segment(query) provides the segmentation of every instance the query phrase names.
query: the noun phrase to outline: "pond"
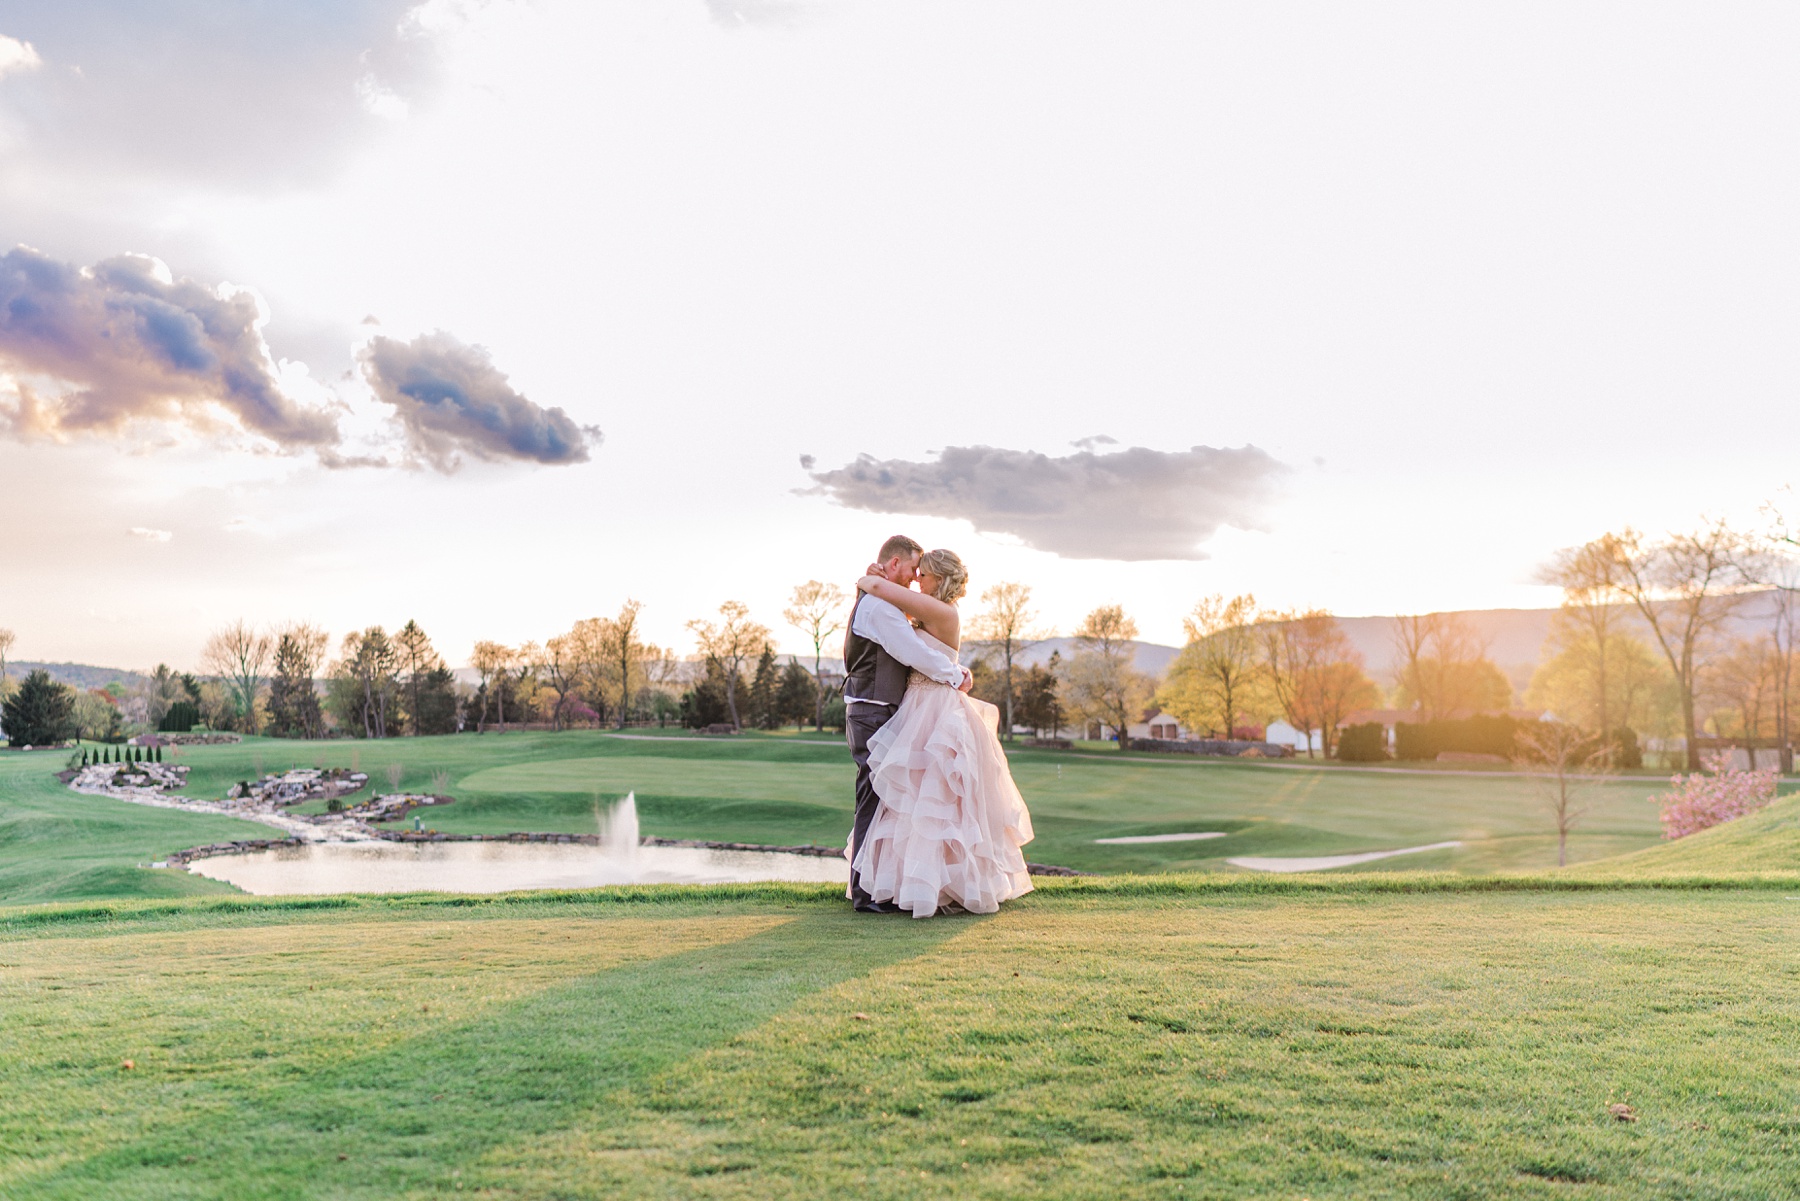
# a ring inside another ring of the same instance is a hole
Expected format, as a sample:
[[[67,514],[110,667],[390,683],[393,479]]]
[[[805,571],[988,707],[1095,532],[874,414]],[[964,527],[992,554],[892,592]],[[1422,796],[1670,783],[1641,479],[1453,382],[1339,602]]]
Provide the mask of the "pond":
[[[198,859],[187,865],[191,872],[227,882],[253,895],[305,895],[431,891],[483,893],[536,889],[576,889],[610,885],[653,883],[716,883],[774,881],[846,883],[849,865],[842,857],[682,847],[641,846],[622,854],[610,847],[547,843],[462,842],[422,843],[344,842],[316,843]]]

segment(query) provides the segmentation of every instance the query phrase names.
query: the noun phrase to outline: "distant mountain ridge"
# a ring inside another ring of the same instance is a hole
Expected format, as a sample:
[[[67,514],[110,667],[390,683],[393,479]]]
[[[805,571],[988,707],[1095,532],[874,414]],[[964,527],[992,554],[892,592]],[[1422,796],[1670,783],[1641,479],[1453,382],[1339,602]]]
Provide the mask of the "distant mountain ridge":
[[[53,663],[17,660],[9,660],[6,665],[6,675],[18,679],[35,670],[45,670],[53,680],[84,690],[99,688],[116,681],[128,687],[141,687],[149,682],[150,677],[140,672],[108,667],[71,663]]]

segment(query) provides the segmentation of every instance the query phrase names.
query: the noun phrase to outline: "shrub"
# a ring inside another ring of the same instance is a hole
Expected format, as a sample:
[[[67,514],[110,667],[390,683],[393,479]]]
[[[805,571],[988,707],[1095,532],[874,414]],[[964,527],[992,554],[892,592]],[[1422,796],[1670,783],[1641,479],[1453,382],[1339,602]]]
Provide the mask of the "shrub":
[[[1672,791],[1654,799],[1662,803],[1660,818],[1666,839],[1676,839],[1740,817],[1766,806],[1776,798],[1777,770],[1740,771],[1729,767],[1729,753],[1717,753],[1704,757],[1707,773],[1671,777]]]
[[[1432,760],[1445,751],[1499,755],[1510,759],[1515,753],[1515,736],[1522,723],[1508,715],[1495,715],[1400,724],[1396,727],[1394,758],[1402,760]]]
[[[199,723],[200,715],[197,703],[190,701],[179,701],[172,704],[157,725],[158,732],[167,732],[184,733],[189,732]]]
[[[1388,759],[1385,728],[1378,721],[1349,726],[1341,732],[1338,747],[1338,759],[1347,762],[1376,762]]]

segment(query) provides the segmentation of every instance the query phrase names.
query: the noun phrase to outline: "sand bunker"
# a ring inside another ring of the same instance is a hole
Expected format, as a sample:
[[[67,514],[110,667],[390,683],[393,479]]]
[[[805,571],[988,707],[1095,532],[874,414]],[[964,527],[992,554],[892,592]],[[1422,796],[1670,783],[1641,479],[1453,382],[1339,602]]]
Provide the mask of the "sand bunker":
[[[1252,870],[1275,872],[1304,872],[1329,870],[1403,855],[1458,847],[1462,845],[1460,841],[1447,841],[1437,843],[1394,850],[1332,856],[1293,858],[1238,857],[1226,860],[1232,865]]]
[[[1194,841],[1222,838],[1228,836],[1226,832],[1185,832],[1149,835],[1102,838],[1093,841],[1100,844],[1140,844]]]

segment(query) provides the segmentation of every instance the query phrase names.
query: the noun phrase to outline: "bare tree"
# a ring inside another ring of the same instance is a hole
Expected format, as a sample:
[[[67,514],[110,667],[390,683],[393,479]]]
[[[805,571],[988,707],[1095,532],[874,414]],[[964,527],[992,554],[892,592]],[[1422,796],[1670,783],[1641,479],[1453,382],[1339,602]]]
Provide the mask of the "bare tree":
[[[848,596],[837,585],[809,580],[794,588],[790,606],[784,610],[784,621],[806,634],[814,649],[815,659],[814,681],[820,685],[815,690],[815,730],[822,731],[826,692],[822,683],[822,658],[824,645],[832,636],[843,629],[844,606]]]
[[[1135,668],[1137,625],[1118,604],[1100,607],[1089,613],[1073,636],[1079,649],[1066,670],[1064,685],[1072,708],[1085,717],[1111,725],[1117,731],[1120,751],[1128,750],[1128,728],[1150,696],[1151,680]]]
[[[1558,838],[1558,867],[1565,866],[1567,836],[1586,812],[1589,790],[1613,773],[1611,750],[1604,737],[1597,740],[1586,737],[1576,726],[1561,722],[1549,722],[1520,727],[1515,737],[1514,764],[1529,777],[1555,820]]]
[[[6,660],[16,640],[16,634],[10,629],[0,627],[0,679],[4,679],[6,675]]]
[[[494,641],[477,641],[472,649],[471,662],[481,681],[484,699],[478,719],[478,733],[484,733],[488,699],[497,702],[498,717],[502,734],[505,728],[505,719],[503,690],[504,679],[512,665],[515,655],[513,648]]]
[[[1668,663],[1679,693],[1688,771],[1699,771],[1697,704],[1704,659],[1724,624],[1739,604],[1743,587],[1751,581],[1747,540],[1718,519],[1691,533],[1674,534],[1660,542],[1648,543],[1630,527],[1598,540],[1613,559],[1616,587],[1633,604]]]
[[[720,606],[721,621],[717,623],[696,619],[688,623],[702,654],[720,665],[724,679],[727,707],[734,728],[742,728],[736,694],[738,681],[744,664],[760,656],[764,644],[770,642],[771,630],[750,619],[748,607],[737,601],[727,601]]]
[[[567,697],[579,684],[576,638],[572,633],[551,637],[543,644],[539,664],[539,671],[544,681],[556,693],[556,702],[552,717],[553,729],[562,730]]]
[[[1003,694],[1003,738],[1013,739],[1015,696],[1014,670],[1017,657],[1048,635],[1035,628],[1037,617],[1031,608],[1032,590],[1027,584],[1003,581],[985,590],[982,596],[985,607],[972,621],[969,633],[973,640],[987,643],[1000,658]]]
[[[1245,594],[1228,599],[1219,594],[1203,598],[1183,621],[1188,642],[1172,665],[1158,701],[1190,727],[1209,729],[1227,739],[1234,737],[1237,720],[1262,676],[1261,647],[1255,624],[1258,619],[1255,597]]]
[[[210,635],[201,655],[202,667],[222,679],[246,733],[255,734],[257,727],[256,702],[272,649],[272,638],[241,620]]]

